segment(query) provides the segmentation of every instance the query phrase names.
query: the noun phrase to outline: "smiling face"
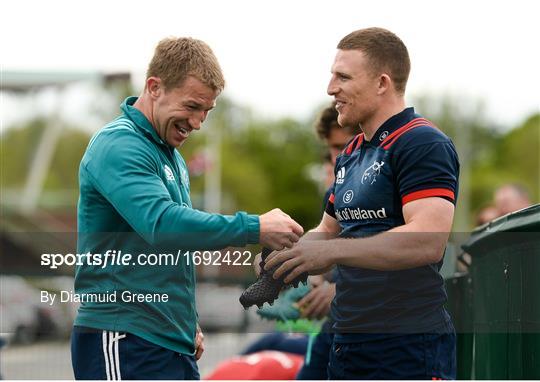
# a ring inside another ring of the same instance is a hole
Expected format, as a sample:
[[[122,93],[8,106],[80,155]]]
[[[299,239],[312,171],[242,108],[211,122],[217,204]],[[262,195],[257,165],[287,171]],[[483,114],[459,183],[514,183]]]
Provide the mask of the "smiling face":
[[[149,82],[149,90],[152,96],[153,100],[152,116],[151,121],[161,139],[171,146],[176,147],[180,146],[189,136],[193,130],[199,130],[207,116],[209,111],[214,107],[219,91],[212,89],[193,76],[188,76],[184,82],[178,87],[167,90],[165,90],[161,83],[159,78],[155,78],[153,82]]]
[[[342,126],[358,126],[371,118],[377,110],[378,104],[379,78],[369,69],[367,59],[362,51],[358,50],[338,50],[331,70],[332,76],[327,89],[328,94],[334,97],[338,114],[338,123]]]

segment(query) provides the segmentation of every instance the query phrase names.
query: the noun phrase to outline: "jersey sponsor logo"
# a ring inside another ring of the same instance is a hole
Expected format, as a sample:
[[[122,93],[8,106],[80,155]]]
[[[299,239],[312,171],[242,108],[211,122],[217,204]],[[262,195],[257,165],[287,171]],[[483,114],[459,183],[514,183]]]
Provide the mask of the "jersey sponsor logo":
[[[163,166],[166,175],[166,179],[169,181],[174,181],[175,179],[174,175],[171,169],[168,165],[164,165],[164,168]]]
[[[388,131],[384,131],[380,136],[379,139],[381,142],[385,139],[386,139],[389,134],[389,132]]]
[[[348,189],[344,194],[343,198],[343,202],[348,204],[349,203],[353,200],[354,194],[353,190]]]
[[[379,219],[388,218],[384,207],[377,210],[371,210],[356,208],[357,209],[349,208],[344,208],[336,210],[336,214],[338,221],[349,220],[358,220],[375,219]]]
[[[336,176],[336,184],[342,184],[344,183],[345,171],[345,167],[342,167],[338,172]]]
[[[367,184],[371,185],[375,183],[377,177],[380,173],[382,166],[386,163],[382,161],[378,163],[375,159],[373,165],[366,169],[362,177],[361,182],[363,184]]]

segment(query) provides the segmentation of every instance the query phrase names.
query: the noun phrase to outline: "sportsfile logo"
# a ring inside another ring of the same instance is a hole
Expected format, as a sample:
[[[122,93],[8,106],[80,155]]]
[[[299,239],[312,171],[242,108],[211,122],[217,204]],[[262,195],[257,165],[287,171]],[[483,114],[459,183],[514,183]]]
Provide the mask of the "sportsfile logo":
[[[345,171],[345,167],[342,167],[338,172],[336,175],[336,184],[342,184],[344,183]]]
[[[358,220],[375,219],[379,219],[388,218],[384,207],[378,210],[369,210],[357,208],[355,209],[349,208],[345,208],[336,210],[336,214],[338,221],[349,220]]]

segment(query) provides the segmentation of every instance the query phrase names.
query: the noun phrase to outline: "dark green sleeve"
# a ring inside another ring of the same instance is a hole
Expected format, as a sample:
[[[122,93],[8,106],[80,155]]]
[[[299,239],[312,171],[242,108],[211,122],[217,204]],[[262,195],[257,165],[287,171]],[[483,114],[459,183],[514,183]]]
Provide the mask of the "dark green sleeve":
[[[118,131],[111,134],[104,134],[93,143],[88,160],[83,164],[91,181],[99,192],[104,196],[135,231],[151,244],[173,241],[182,248],[195,249],[215,249],[230,246],[243,246],[250,243],[257,243],[259,239],[259,220],[257,215],[249,215],[244,212],[238,212],[233,216],[207,213],[180,205],[172,200],[166,187],[158,174],[159,162],[157,155],[151,151],[156,149],[142,137],[128,131]]]

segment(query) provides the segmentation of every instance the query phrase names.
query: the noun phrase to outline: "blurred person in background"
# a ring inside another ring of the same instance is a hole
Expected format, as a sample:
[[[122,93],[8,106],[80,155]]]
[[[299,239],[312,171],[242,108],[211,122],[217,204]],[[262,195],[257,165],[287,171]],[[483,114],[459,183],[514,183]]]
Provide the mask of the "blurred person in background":
[[[500,216],[500,214],[498,208],[491,204],[484,207],[477,213],[476,220],[476,225],[479,226],[489,222],[495,219]]]
[[[524,186],[515,183],[511,184],[505,184],[497,189],[494,194],[494,206],[498,211],[500,217],[509,213],[517,211],[530,206],[531,202],[528,192]]]
[[[410,61],[407,49],[399,37],[383,28],[367,28],[350,33],[339,42],[327,91],[337,102],[338,123],[343,126],[361,126],[363,132],[350,143],[336,162],[336,179],[321,224],[311,231],[316,236],[306,235],[292,249],[270,253],[265,262],[265,270],[279,266],[273,275],[287,283],[304,273],[321,274],[337,264],[336,294],[331,307],[334,335],[328,368],[328,379],[456,379],[456,337],[452,322],[444,307],[446,294],[440,271],[445,248],[452,225],[458,188],[459,163],[454,145],[449,138],[410,108],[406,108],[404,96],[410,68]]]
[[[361,132],[360,127],[341,127],[337,121],[338,114],[335,103],[333,103],[322,111],[315,123],[315,130],[320,140],[324,142],[328,150],[325,160],[325,185],[328,189],[334,182],[334,169],[337,156],[342,152],[346,145],[353,137]],[[324,198],[324,208],[326,204],[329,193]]]
[[[192,209],[188,171],[184,160],[176,148],[182,145],[192,133],[199,130],[224,87],[224,78],[216,57],[207,43],[191,38],[168,38],[159,42],[148,68],[144,89],[140,97],[128,97],[121,106],[121,115],[94,135],[89,144],[80,165],[79,175],[80,193],[78,208],[78,253],[104,254],[108,250],[118,250],[136,255],[142,248],[155,252],[163,247],[190,250],[213,249],[257,243],[276,250],[290,247],[303,232],[302,227],[278,208],[260,216],[239,212],[232,216],[208,213]],[[85,301],[80,305],[72,335],[72,361],[75,379],[200,379],[196,362],[204,352],[203,335],[198,325],[195,303],[195,266],[185,260],[180,263],[154,267],[141,264],[97,266],[86,264],[77,266],[75,280],[75,294],[103,296],[103,298]],[[152,295],[143,300],[129,302],[111,299],[108,294],[117,291]],[[155,295],[168,296],[166,301],[156,301]]]
[[[323,109],[318,118],[315,124],[315,129],[318,136],[325,144],[330,155],[330,161],[333,166],[335,166],[337,156],[341,154],[347,143],[355,136],[361,132],[360,127],[341,127],[337,122],[338,114],[335,103],[334,101],[331,105]]]
[[[476,219],[476,225],[482,225],[491,221],[497,218],[522,209],[529,207],[532,203],[527,189],[522,185],[514,183],[510,183],[499,187],[495,190],[492,203],[482,208],[478,213]]]
[[[524,186],[514,183],[509,183],[497,188],[494,193],[492,202],[486,206],[480,209],[476,216],[476,226],[481,226],[507,214],[529,207],[532,204],[527,190]],[[472,261],[472,258],[469,254],[465,253],[463,254],[465,262],[470,265]],[[458,269],[465,272],[467,268],[460,263],[458,263]]]
[[[332,162],[330,153],[328,152],[324,155],[323,160],[323,184],[324,188],[328,191],[328,189],[332,186],[334,179],[334,166],[335,166]]]

